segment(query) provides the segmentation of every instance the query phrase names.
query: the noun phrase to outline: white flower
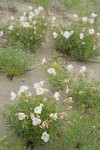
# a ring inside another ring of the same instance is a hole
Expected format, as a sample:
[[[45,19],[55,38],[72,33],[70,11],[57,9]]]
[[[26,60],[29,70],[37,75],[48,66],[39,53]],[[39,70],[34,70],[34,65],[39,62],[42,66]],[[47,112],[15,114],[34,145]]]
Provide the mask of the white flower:
[[[68,71],[72,71],[73,67],[71,64],[67,66]]]
[[[31,10],[34,8],[32,6],[28,6],[28,9]]]
[[[22,16],[19,18],[20,22],[22,22],[26,19],[24,18],[26,17]]]
[[[73,17],[78,18],[78,15],[76,14],[73,15],[75,16]]]
[[[16,96],[17,95],[13,92],[11,92],[11,100],[15,100]]]
[[[60,96],[60,93],[59,95],[60,92],[54,92],[56,93],[52,96],[57,100],[59,100]]]
[[[91,13],[91,17],[95,18],[96,16],[97,18],[97,14],[93,13]]]
[[[58,116],[57,117],[57,113],[51,113],[50,116],[52,118],[55,120],[57,120]]]
[[[93,50],[97,49],[96,48],[96,46],[94,44]]]
[[[0,31],[0,37],[2,37],[4,33],[2,32],[4,31]]]
[[[82,33],[80,33],[80,39],[83,39],[84,38],[84,34]]]
[[[49,134],[47,134],[46,130],[42,135],[41,139],[45,142],[48,142],[50,137]]]
[[[42,87],[44,85],[44,81],[40,81],[39,83],[34,83],[34,88],[36,89]]]
[[[40,102],[40,107],[43,107],[45,105],[41,103]]]
[[[41,119],[35,117],[34,114],[31,114],[32,124],[35,126],[40,124],[41,123]]]
[[[32,120],[32,124],[35,126],[40,124],[41,123],[41,119],[35,118]]]
[[[41,114],[42,108],[43,107],[39,106],[35,108],[34,111],[36,114]]]
[[[31,21],[33,17],[31,16],[28,17],[30,21]],[[31,25],[30,25],[31,27],[33,26]]]
[[[89,29],[89,33],[90,35],[94,34],[94,29]]]
[[[24,11],[23,16],[26,16],[26,12],[25,13]]]
[[[19,92],[18,90],[18,95],[20,95],[25,92],[30,88],[25,85],[23,85],[22,87],[21,85]]]
[[[36,15],[39,15],[39,11],[40,10],[36,9],[34,11]]]
[[[51,119],[52,118],[54,114],[52,112],[50,115]]]
[[[42,61],[43,66],[46,62],[47,64],[47,61],[44,57],[42,60]]]
[[[27,22],[23,22],[22,24],[24,28],[29,28],[30,24]]]
[[[97,128],[95,127],[97,126],[92,126],[93,129]]]
[[[89,20],[90,24],[93,24],[94,23],[94,19],[92,18],[90,19]]]
[[[86,67],[85,66],[81,67],[81,68],[79,72],[82,73],[86,72]]]
[[[49,91],[50,90],[46,89],[40,87],[36,89],[36,94],[39,95],[43,95],[44,93]]]
[[[85,24],[88,20],[88,18],[86,17],[82,17],[82,20]]]
[[[71,31],[70,34],[71,35],[75,32],[73,31]]]
[[[52,19],[54,22],[56,19],[56,17],[54,15]]]
[[[55,121],[58,117],[56,112],[54,115],[54,119]]]
[[[99,33],[98,31],[97,36],[100,36],[100,32]]]
[[[25,114],[23,113],[18,113],[18,118],[19,120],[23,120],[25,118]]]
[[[12,21],[16,18],[13,16],[11,16],[10,19]]]
[[[56,38],[57,38],[58,34],[55,32],[53,32],[53,37]]]
[[[10,31],[13,30],[13,25],[10,25],[8,28]]]
[[[55,69],[54,68],[50,68],[46,71],[50,74],[56,75]]]
[[[34,17],[35,15],[35,13],[31,11],[29,14],[30,17]]]
[[[43,11],[45,9],[41,6],[39,6],[38,9],[38,11]]]
[[[63,33],[63,36],[67,39],[69,39],[70,35],[71,35],[70,32],[66,31]]]

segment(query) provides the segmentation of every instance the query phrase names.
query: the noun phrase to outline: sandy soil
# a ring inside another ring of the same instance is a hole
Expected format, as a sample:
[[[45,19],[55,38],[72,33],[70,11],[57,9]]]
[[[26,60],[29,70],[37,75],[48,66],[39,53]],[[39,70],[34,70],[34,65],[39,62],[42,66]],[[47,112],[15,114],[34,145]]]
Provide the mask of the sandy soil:
[[[13,103],[10,100],[10,92],[12,91],[16,93],[17,93],[20,86],[22,85],[26,85],[30,87],[30,91],[33,92],[33,85],[35,82],[39,82],[41,80],[45,81],[45,86],[46,88],[50,88],[50,86],[47,80],[47,77],[41,65],[38,65],[36,64],[40,64],[44,56],[47,60],[48,59],[52,57],[53,57],[52,43],[48,37],[48,34],[47,37],[44,43],[45,43],[43,47],[42,45],[42,50],[37,54],[34,55],[35,61],[35,63],[33,67],[36,65],[37,65],[33,70],[29,71],[24,75],[20,77],[14,77],[12,81],[9,80],[4,73],[1,72],[0,75],[0,110],[3,110],[5,104]],[[79,68],[82,66],[86,66],[87,68],[87,70],[93,70],[94,72],[94,77],[99,80],[100,80],[100,63],[96,62],[90,62],[86,63],[82,62],[74,61],[68,58],[64,58],[64,63],[66,63],[66,66],[71,63],[75,68],[76,72],[78,72]],[[7,0],[3,1],[4,0],[0,1],[0,16],[3,17],[2,23],[6,22],[6,20],[9,16],[17,14],[17,15],[22,14],[23,10],[26,10],[28,4],[21,4],[21,5],[17,3],[16,6],[17,9],[16,9],[15,13],[9,10],[8,12],[8,4],[6,4]],[[0,138],[5,132],[6,134],[6,129],[7,129],[5,125],[1,119],[0,121]],[[41,146],[41,150],[48,150],[48,146],[43,146],[43,149]],[[60,21],[61,19],[61,13],[60,15]],[[39,148],[38,148],[34,150],[39,150]],[[15,4],[14,5],[15,7]],[[62,13],[63,15],[63,12]]]

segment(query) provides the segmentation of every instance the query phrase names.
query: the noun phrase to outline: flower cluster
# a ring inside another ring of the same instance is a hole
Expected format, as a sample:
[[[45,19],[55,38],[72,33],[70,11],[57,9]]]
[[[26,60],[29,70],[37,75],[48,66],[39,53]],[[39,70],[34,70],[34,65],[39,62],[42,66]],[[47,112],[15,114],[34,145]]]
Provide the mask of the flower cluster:
[[[98,42],[100,34],[100,31],[97,29],[96,28],[95,23],[97,15],[98,14],[92,13],[91,16],[91,18],[85,17],[80,18],[74,14],[74,17],[78,19],[72,22],[70,30],[69,31],[69,27],[67,27],[68,29],[67,31],[65,26],[64,30],[63,27],[61,31],[61,29],[56,29],[56,32],[54,29],[53,36],[55,44],[55,48],[60,51],[69,55],[77,59],[84,60],[88,60],[90,58],[96,56],[94,55],[98,55]]]
[[[28,13],[26,12],[23,13],[23,16],[20,16],[18,20],[18,21],[21,27],[22,26],[24,28],[36,28],[35,25],[37,22],[36,23],[36,18],[38,18],[38,17],[41,13],[42,12],[44,11],[44,8],[40,6],[36,9],[34,11],[33,8],[34,7],[30,6],[28,6],[29,12]],[[14,24],[14,20],[15,20],[17,19],[13,16],[12,15],[9,19],[11,23],[9,27],[8,28],[10,31],[14,29],[14,25],[12,24]],[[45,17],[43,13],[42,16],[43,19]],[[31,9],[29,8],[31,7]]]
[[[29,90],[29,87],[25,85],[22,85],[19,90],[17,95],[13,92],[11,92],[11,100],[19,99],[14,105],[9,108],[9,114],[6,114],[9,119],[8,123],[12,126],[15,131],[24,138],[27,142],[30,141],[34,142],[35,146],[38,142],[41,143],[43,142],[41,141],[47,142],[51,139],[56,137],[56,133],[59,132],[58,129],[59,124],[60,124],[66,115],[66,113],[61,113],[61,109],[62,108],[58,109],[58,102],[56,101],[60,100],[60,92],[55,92],[51,97],[49,93],[50,93],[48,89],[43,88],[44,84],[44,81],[41,81],[37,83],[34,83],[33,88],[35,89],[36,95],[37,96],[32,96],[32,94]],[[26,137],[26,132],[29,135],[27,136]],[[10,114],[13,114],[11,117]]]
[[[17,18],[13,16],[10,17],[8,23],[8,29],[3,31],[0,31],[0,37],[3,37],[3,35],[5,35],[4,38],[6,38],[7,43],[11,43],[12,46],[20,47],[22,49],[32,50],[34,53],[36,49],[38,49],[43,40],[43,38],[48,27],[47,15],[42,6],[40,6],[36,9],[32,9],[34,8],[32,6],[29,6],[27,12],[23,12],[23,15]],[[31,10],[30,8],[31,7]]]

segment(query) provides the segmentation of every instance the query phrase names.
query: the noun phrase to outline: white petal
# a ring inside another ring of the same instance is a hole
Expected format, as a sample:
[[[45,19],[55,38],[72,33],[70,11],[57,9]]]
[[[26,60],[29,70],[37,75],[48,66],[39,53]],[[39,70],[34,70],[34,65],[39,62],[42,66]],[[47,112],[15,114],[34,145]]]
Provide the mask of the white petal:
[[[11,92],[11,100],[15,100],[16,96],[17,95],[13,92]]]

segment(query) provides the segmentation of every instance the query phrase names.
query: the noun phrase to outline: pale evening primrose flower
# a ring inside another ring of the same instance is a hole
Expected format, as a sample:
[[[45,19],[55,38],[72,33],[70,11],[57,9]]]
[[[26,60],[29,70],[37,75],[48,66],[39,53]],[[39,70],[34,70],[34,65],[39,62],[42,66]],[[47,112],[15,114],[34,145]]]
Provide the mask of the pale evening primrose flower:
[[[39,114],[41,114],[42,110],[42,108],[43,107],[39,106],[34,109],[34,113]]]
[[[29,28],[30,24],[27,22],[23,22],[23,24],[22,24],[24,28]]]
[[[13,16],[11,16],[10,19],[12,21],[16,18]]]
[[[40,87],[36,89],[36,95],[43,95],[44,93],[49,91],[50,90],[46,89]]]
[[[25,118],[25,114],[23,113],[18,113],[18,118],[19,120],[23,120]]]
[[[19,18],[20,22],[22,22],[26,19],[24,18],[26,17],[22,16]]]
[[[18,95],[20,95],[25,92],[30,88],[25,85],[23,85],[22,87],[21,85],[19,92],[18,90]]]
[[[57,100],[59,100],[60,96],[60,93],[59,95],[60,92],[54,92],[56,93],[52,96]]]
[[[77,14],[73,14],[75,18],[78,18],[78,15]]]
[[[82,33],[80,33],[80,39],[83,39],[84,38],[84,34]]]
[[[67,39],[69,39],[70,35],[70,32],[66,31],[63,33],[63,36]]]
[[[36,89],[42,87],[44,85],[44,81],[40,81],[39,83],[34,83],[34,88]]]
[[[41,119],[35,118],[32,120],[32,124],[35,126],[40,124],[41,123]]]
[[[34,17],[35,15],[35,13],[31,11],[29,14],[30,17]]]
[[[94,34],[94,29],[89,29],[89,34],[92,35]]]
[[[36,89],[43,86],[44,85],[44,81],[40,81],[39,83],[34,83],[34,88]]]
[[[33,17],[31,16],[30,16],[28,17],[31,22]],[[32,27],[32,25],[29,26]]]
[[[95,18],[96,16],[97,18],[97,14],[93,13],[92,12],[91,17]]]
[[[93,129],[97,128],[95,127],[97,126],[92,126]]]
[[[35,117],[34,114],[31,114],[32,124],[35,126],[40,124],[41,123],[41,119]]]
[[[70,34],[71,35],[75,32],[73,31],[71,31]]]
[[[94,19],[92,18],[90,19],[89,20],[90,24],[93,24],[94,23]]]
[[[54,22],[56,19],[56,17],[54,15],[52,19]]]
[[[53,37],[56,38],[57,38],[58,34],[55,32],[53,32]]]
[[[47,134],[46,130],[42,135],[41,139],[46,143],[47,142],[48,142],[50,137],[49,134]]]
[[[47,64],[47,61],[44,57],[42,60],[42,61],[43,66],[46,62]]]
[[[8,28],[10,31],[13,30],[13,25],[10,25]]]
[[[2,32],[4,31],[0,31],[0,37],[2,37],[4,33]]]
[[[97,49],[96,48],[96,46],[94,44],[93,50]]]
[[[38,9],[38,11],[43,11],[45,9],[41,6],[39,6]]]
[[[88,18],[86,17],[82,17],[82,20],[85,24],[88,20]]]
[[[25,13],[24,11],[23,16],[26,16],[26,12]]]
[[[58,117],[56,112],[53,117],[55,121],[56,120],[57,120]]]
[[[15,100],[16,96],[17,95],[13,92],[11,92],[11,100]]]
[[[40,107],[43,107],[45,105],[41,103],[40,102]]]
[[[28,9],[31,10],[34,8],[32,6],[28,6]]]
[[[53,74],[55,77],[56,73],[56,72],[54,68],[50,68],[46,71],[50,74]]]
[[[84,65],[83,68],[82,66],[79,72],[79,73],[83,73],[86,72],[86,67]]]
[[[39,11],[40,10],[36,9],[34,11],[36,15],[39,15]]]
[[[99,33],[98,31],[97,36],[100,36],[100,32]]]
[[[67,66],[68,71],[72,71],[73,67],[71,64]]]

